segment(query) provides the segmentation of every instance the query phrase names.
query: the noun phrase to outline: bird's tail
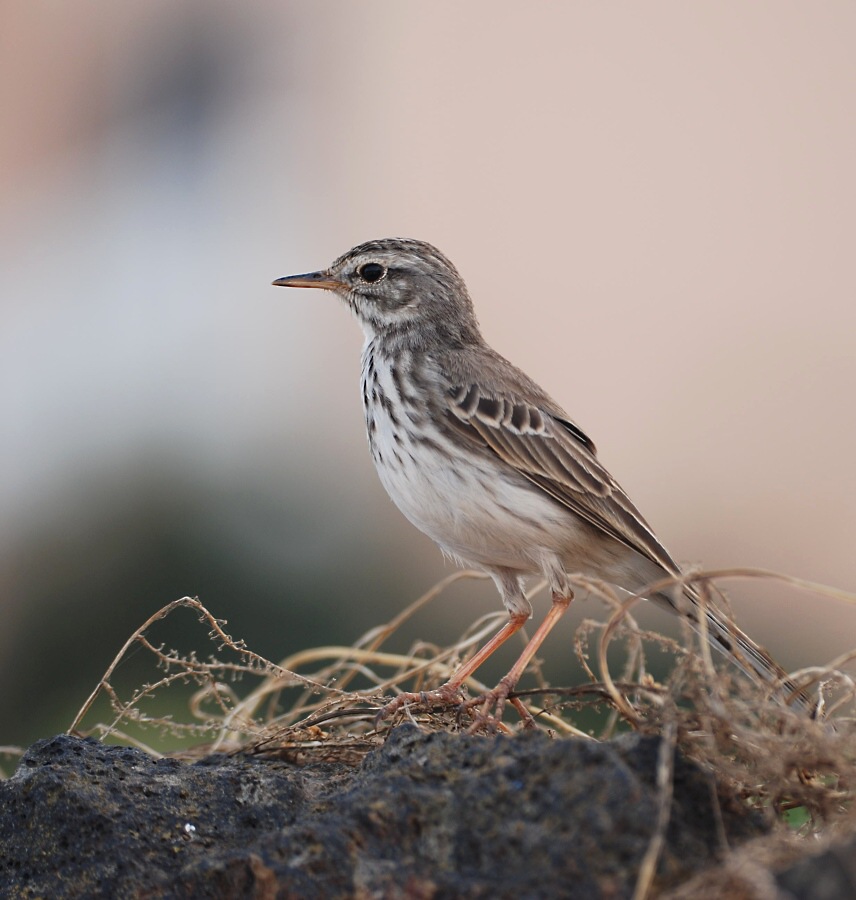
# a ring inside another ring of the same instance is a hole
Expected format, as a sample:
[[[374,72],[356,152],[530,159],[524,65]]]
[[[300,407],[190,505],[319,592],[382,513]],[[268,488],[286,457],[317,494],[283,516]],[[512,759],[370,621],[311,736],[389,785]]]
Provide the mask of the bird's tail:
[[[687,601],[678,612],[686,617],[696,631],[706,635],[711,645],[723,653],[751,678],[769,688],[773,696],[780,698],[785,704],[804,710],[813,716],[816,711],[816,706],[807,693],[792,681],[786,672],[765,649],[750,638],[720,611],[704,600],[692,586],[684,586],[684,593]],[[674,610],[677,606],[674,596],[663,591],[658,598]]]

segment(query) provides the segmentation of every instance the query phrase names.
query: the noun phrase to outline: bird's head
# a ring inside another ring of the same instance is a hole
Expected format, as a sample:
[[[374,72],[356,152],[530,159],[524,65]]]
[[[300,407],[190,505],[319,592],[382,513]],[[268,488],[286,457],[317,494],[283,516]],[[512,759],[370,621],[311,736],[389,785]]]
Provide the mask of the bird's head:
[[[468,342],[478,335],[476,320],[465,283],[449,260],[431,245],[417,240],[390,238],[361,244],[340,257],[326,269],[310,273],[284,277],[273,282],[275,286],[319,288],[332,291],[345,301],[360,322],[368,336],[421,335],[424,339],[434,334],[442,339]]]

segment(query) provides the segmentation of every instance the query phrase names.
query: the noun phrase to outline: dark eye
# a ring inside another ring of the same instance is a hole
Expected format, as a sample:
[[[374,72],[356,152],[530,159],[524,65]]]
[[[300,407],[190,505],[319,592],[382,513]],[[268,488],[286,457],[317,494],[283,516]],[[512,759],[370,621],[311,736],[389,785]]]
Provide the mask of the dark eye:
[[[362,280],[368,283],[374,283],[379,281],[386,275],[386,271],[385,267],[377,263],[370,262],[365,264],[359,268],[358,273]]]

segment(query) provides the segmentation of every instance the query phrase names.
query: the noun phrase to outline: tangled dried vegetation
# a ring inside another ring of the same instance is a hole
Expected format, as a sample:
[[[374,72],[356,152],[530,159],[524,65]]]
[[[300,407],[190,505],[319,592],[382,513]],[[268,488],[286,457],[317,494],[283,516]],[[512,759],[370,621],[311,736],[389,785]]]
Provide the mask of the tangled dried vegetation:
[[[539,726],[556,734],[600,741],[626,729],[669,736],[674,746],[731,786],[748,803],[772,813],[803,833],[851,828],[856,764],[854,737],[854,680],[844,671],[856,651],[823,665],[790,673],[791,681],[804,689],[818,705],[814,720],[739,674],[733,667],[713,660],[708,643],[686,628],[680,642],[641,629],[631,613],[639,597],[622,598],[607,584],[577,578],[576,588],[602,600],[607,612],[602,622],[586,618],[576,631],[575,651],[589,681],[572,687],[548,686],[535,665],[529,677],[536,685],[517,692]],[[156,728],[199,745],[184,756],[223,752],[277,754],[297,761],[320,760],[359,761],[367,751],[380,744],[393,721],[376,722],[378,709],[397,691],[422,691],[440,685],[463,657],[471,653],[503,623],[501,611],[477,621],[454,645],[444,649],[418,642],[407,654],[386,652],[383,645],[406,621],[458,579],[482,577],[466,571],[444,579],[387,624],[372,629],[352,646],[325,646],[302,651],[274,665],[225,632],[224,625],[195,598],[176,599],[151,617],[129,638],[71,724],[69,732],[130,742],[154,753],[139,737],[141,727]],[[159,624],[182,608],[194,612],[216,650],[204,659],[196,653],[181,653],[151,639]],[[856,598],[785,576],[751,570],[688,574],[710,603],[719,583],[734,578],[765,578],[786,589],[826,594],[852,603]],[[117,667],[130,653],[148,652],[159,677],[123,698],[113,683]],[[411,709],[402,713],[425,730],[466,730],[471,723],[459,720],[455,710]],[[189,716],[159,715],[146,710],[170,688],[190,691]],[[662,683],[653,679],[646,662],[653,648],[674,658],[670,676]],[[611,672],[608,650],[615,641],[624,646],[621,672]],[[501,729],[510,732],[523,727],[510,707]],[[600,714],[597,735],[581,730],[580,720],[592,722],[592,710]],[[106,699],[109,703],[109,721],[88,725]],[[487,688],[472,678],[466,685],[472,695]]]

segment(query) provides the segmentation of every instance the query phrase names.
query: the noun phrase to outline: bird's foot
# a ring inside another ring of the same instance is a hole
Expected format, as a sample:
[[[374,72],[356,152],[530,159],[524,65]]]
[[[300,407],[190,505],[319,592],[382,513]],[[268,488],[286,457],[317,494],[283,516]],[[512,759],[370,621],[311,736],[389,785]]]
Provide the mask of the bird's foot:
[[[459,708],[459,716],[462,720],[467,715],[472,716],[472,721],[467,730],[471,733],[486,730],[493,732],[500,729],[505,730],[502,721],[505,705],[510,702],[516,709],[522,720],[525,728],[535,728],[535,722],[530,712],[519,699],[510,696],[514,687],[514,681],[505,676],[495,688],[469,700],[464,701]]]
[[[403,692],[381,708],[375,719],[377,725],[394,715],[401,710],[412,706],[430,709],[436,706],[446,707],[451,706],[462,706],[465,702],[458,683],[448,682],[435,689],[418,692]]]
[[[495,688],[470,699],[465,699],[458,683],[448,682],[435,689],[418,692],[403,692],[381,708],[375,719],[376,726],[401,711],[413,707],[429,710],[457,706],[459,722],[463,722],[468,716],[471,720],[466,731],[473,733],[485,730],[491,732],[508,730],[501,720],[506,703],[510,703],[519,714],[525,729],[537,727],[533,716],[520,699],[511,696],[515,682],[505,676]]]

